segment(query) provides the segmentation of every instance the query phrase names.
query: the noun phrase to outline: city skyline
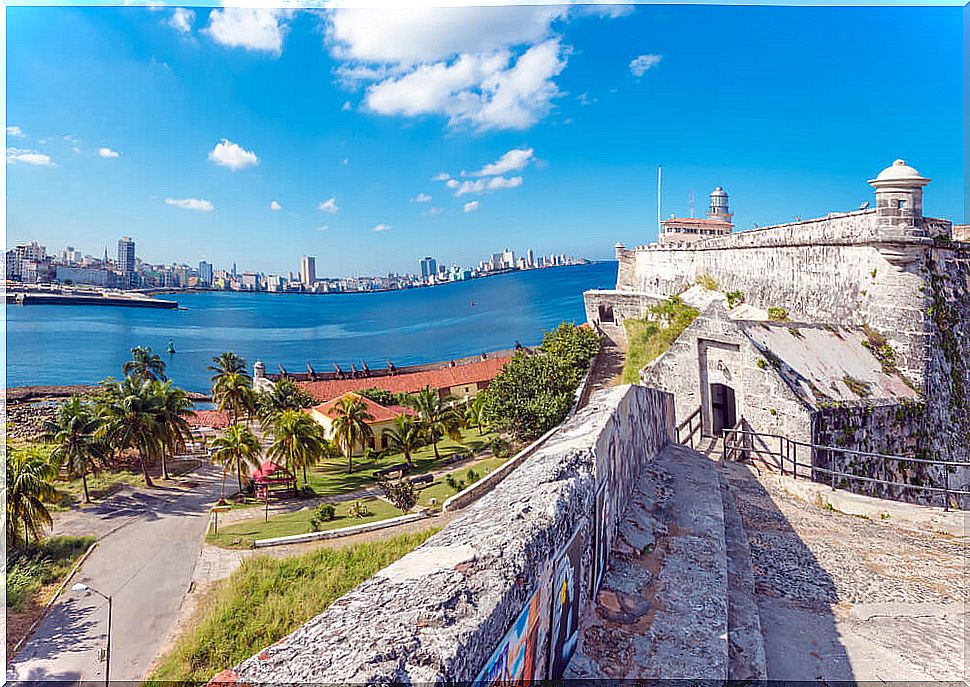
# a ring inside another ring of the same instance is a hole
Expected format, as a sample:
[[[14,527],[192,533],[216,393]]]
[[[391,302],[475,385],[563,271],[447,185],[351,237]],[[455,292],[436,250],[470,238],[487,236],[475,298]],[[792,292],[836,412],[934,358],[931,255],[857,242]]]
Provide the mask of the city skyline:
[[[292,272],[300,255],[315,255],[319,274],[373,274],[414,270],[416,260],[448,246],[449,263],[472,264],[499,245],[530,243],[538,253],[562,252],[604,259],[614,241],[635,245],[656,240],[656,166],[664,166],[663,216],[687,216],[689,194],[701,200],[717,185],[730,192],[737,230],[854,208],[869,195],[859,178],[903,156],[935,180],[930,213],[961,222],[963,210],[960,77],[959,8],[626,7],[620,8],[505,7],[372,15],[344,9],[321,12],[193,8],[58,8],[55,23],[45,8],[9,8],[7,106],[8,246],[35,240],[47,245],[113,246],[120,235],[138,236],[139,252],[162,265],[177,260],[238,263],[239,271]],[[489,82],[517,76],[532,79],[507,101],[488,90]],[[894,73],[893,83],[920,83],[921,97],[908,100],[876,73]],[[825,53],[805,49],[811,36],[846,35],[853,25],[852,42],[827,41]],[[897,50],[908,42],[932,45],[933,50]],[[806,44],[776,40],[783,35],[805,35]],[[461,88],[443,84],[465,70]]]

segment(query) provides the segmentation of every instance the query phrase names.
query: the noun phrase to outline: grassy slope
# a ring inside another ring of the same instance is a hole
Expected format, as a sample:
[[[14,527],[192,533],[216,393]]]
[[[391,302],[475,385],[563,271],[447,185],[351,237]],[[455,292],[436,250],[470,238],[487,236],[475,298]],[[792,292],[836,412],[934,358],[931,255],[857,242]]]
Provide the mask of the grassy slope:
[[[674,297],[652,308],[646,319],[628,319],[624,321],[628,342],[628,348],[622,376],[622,383],[639,383],[639,373],[642,368],[653,361],[668,350],[670,346],[693,321],[699,313],[696,309],[685,305],[678,298]]]
[[[74,563],[95,540],[95,537],[50,537],[26,552],[9,551],[6,572],[6,607],[13,610],[21,610],[43,586],[59,582],[70,570]]]
[[[254,558],[246,560],[236,572],[211,591],[187,626],[190,630],[180,638],[172,652],[164,657],[151,676],[151,681],[195,680],[206,681],[222,670],[231,667],[284,637],[298,627],[324,610],[336,599],[375,573],[425,541],[435,530],[428,531],[335,549],[324,548],[289,559]]]

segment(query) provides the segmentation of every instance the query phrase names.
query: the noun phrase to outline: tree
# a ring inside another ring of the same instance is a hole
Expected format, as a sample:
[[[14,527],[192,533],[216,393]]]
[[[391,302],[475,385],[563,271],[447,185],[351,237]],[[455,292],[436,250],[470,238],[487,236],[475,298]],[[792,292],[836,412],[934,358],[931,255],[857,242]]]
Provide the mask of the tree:
[[[468,427],[473,426],[477,427],[480,436],[483,432],[483,425],[481,412],[484,404],[485,398],[483,394],[477,394],[475,397],[469,400],[465,407],[464,418]]]
[[[48,459],[32,451],[12,449],[7,452],[6,461],[6,482],[4,495],[6,506],[6,534],[8,545],[15,547],[21,542],[28,547],[31,536],[36,540],[41,537],[45,528],[51,527],[52,519],[45,503],[56,499],[57,493],[52,483],[57,474],[57,466]]]
[[[217,376],[213,385],[213,399],[217,404],[219,411],[228,411],[230,419],[230,424],[236,424],[239,418],[246,416],[251,412],[254,406],[254,397],[251,378],[244,373],[236,372],[227,372]]]
[[[214,383],[220,376],[231,373],[247,374],[247,364],[245,359],[230,351],[227,351],[218,356],[212,357],[213,365],[208,366],[209,370],[215,373],[210,380]]]
[[[571,368],[581,371],[585,370],[594,356],[599,352],[601,337],[589,327],[581,326],[563,322],[555,330],[545,333],[540,349],[544,353],[560,360]]]
[[[323,435],[322,428],[308,415],[301,410],[293,409],[286,409],[279,412],[274,416],[272,428],[273,440],[268,450],[270,456],[286,465],[293,471],[302,468],[304,483],[308,485],[307,467],[317,462],[329,453],[328,443]]]
[[[123,373],[127,376],[133,375],[143,380],[165,380],[165,363],[158,355],[153,352],[151,347],[136,346],[130,349],[132,359],[123,364]]]
[[[148,462],[163,451],[166,432],[160,421],[162,399],[155,393],[154,382],[131,376],[120,382],[109,380],[102,381],[102,394],[97,403],[98,413],[103,421],[97,433],[111,448],[119,452],[129,449],[136,449],[146,486],[154,486],[148,470]]]
[[[397,405],[401,402],[397,394],[377,387],[371,387],[366,389],[358,390],[356,393],[383,406]]]
[[[414,484],[407,480],[402,480],[397,482],[393,482],[382,476],[377,482],[388,500],[396,507],[405,513],[414,508],[418,500],[418,495]]]
[[[72,396],[69,400],[60,405],[54,418],[45,424],[43,438],[55,445],[51,453],[53,464],[65,467],[69,476],[73,478],[80,477],[82,481],[85,503],[91,503],[86,477],[90,473],[96,473],[98,468],[97,460],[103,457],[107,451],[106,446],[96,435],[101,423],[93,407],[78,396]]]
[[[255,402],[256,410],[261,422],[268,425],[273,423],[274,417],[279,413],[286,410],[299,410],[315,405],[316,399],[291,379],[284,378],[277,381],[269,391],[256,394]]]
[[[258,467],[258,460],[260,452],[260,445],[257,438],[246,425],[233,424],[226,428],[224,433],[213,440],[212,445],[215,449],[211,457],[213,463],[221,465],[223,469],[223,498],[225,494],[225,477],[228,470],[232,469],[236,472],[239,490],[243,490],[242,477],[243,472],[248,475],[250,467]]]
[[[411,453],[422,445],[422,425],[409,414],[401,414],[394,419],[394,427],[384,430],[382,435],[386,437],[389,447],[395,451],[403,453],[408,466],[412,465]]]
[[[191,428],[186,417],[193,414],[193,403],[185,391],[177,387],[173,387],[171,381],[164,382],[154,382],[153,392],[159,400],[158,421],[160,425],[162,446],[161,457],[161,468],[164,479],[168,479],[166,453],[171,453],[173,456],[180,452],[184,453],[186,441],[191,437]]]
[[[460,430],[461,420],[453,405],[454,399],[450,397],[442,399],[437,390],[429,386],[416,393],[413,397],[413,407],[420,415],[424,434],[433,445],[435,459],[441,459],[437,444],[441,437],[448,436],[458,442],[462,438]]]
[[[363,399],[348,394],[335,405],[336,416],[333,421],[334,442],[343,452],[348,461],[348,474],[353,471],[352,453],[358,444],[363,446],[366,441],[373,437],[373,431],[368,422],[374,419],[373,415],[369,412]]]

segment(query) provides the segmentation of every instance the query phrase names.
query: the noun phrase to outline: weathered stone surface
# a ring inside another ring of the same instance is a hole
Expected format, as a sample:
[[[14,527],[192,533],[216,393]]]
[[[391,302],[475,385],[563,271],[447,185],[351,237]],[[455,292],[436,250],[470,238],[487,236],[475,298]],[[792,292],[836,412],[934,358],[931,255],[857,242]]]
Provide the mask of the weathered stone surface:
[[[592,532],[597,487],[606,482],[612,499],[609,513],[623,513],[635,481],[631,478],[648,467],[671,438],[673,415],[669,394],[637,386],[622,386],[599,393],[500,484],[418,549],[336,601],[331,607],[285,639],[236,667],[234,674],[239,682],[349,682],[385,684],[473,680],[542,582],[544,572],[574,533],[582,540],[581,605],[588,603],[593,541]],[[548,626],[541,627],[536,649],[536,678],[544,677],[549,640]],[[616,528],[617,516],[608,520],[608,529]]]

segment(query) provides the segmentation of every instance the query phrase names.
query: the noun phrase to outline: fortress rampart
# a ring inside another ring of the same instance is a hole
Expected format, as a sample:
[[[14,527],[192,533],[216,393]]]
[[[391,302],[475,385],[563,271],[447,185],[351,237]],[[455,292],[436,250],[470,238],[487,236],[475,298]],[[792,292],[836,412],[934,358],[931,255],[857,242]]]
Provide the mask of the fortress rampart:
[[[673,406],[671,394],[640,386],[620,386],[598,393],[504,481],[420,547],[357,587],[300,629],[217,679],[249,683],[320,683],[399,684],[468,682],[483,674],[509,674],[528,680],[562,677],[565,661],[553,657],[567,652],[578,628],[578,615],[593,596],[619,522],[629,502],[637,478],[673,438]]]

